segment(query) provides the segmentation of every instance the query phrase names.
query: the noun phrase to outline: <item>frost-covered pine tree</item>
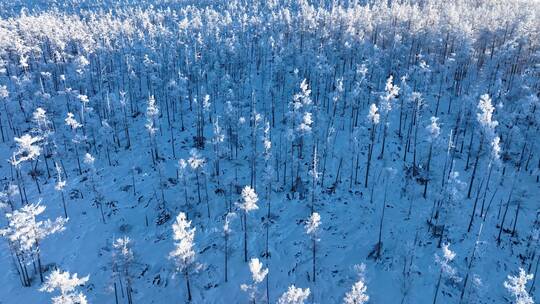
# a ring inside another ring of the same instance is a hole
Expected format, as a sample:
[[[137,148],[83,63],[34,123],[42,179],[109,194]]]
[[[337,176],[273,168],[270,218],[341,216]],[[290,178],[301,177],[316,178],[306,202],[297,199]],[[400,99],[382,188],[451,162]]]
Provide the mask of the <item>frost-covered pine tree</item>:
[[[268,261],[269,255],[270,255],[269,250],[270,227],[272,223],[271,218],[271,201],[272,185],[274,174],[274,168],[272,164],[272,145],[270,133],[271,132],[270,125],[269,121],[266,119],[264,128],[263,145],[264,149],[263,153],[264,161],[265,161],[263,175],[263,179],[265,186],[265,199],[267,206],[267,213],[264,219],[264,226],[266,231],[265,244],[265,256]]]
[[[428,138],[430,144],[429,148],[428,157],[425,170],[426,170],[426,175],[424,188],[423,197],[426,198],[428,185],[430,177],[429,174],[430,167],[432,155],[433,145],[437,138],[439,137],[440,133],[440,127],[438,121],[439,118],[437,117],[432,116],[430,119],[430,123],[426,128],[429,137]]]
[[[366,169],[365,181],[364,185],[367,189],[372,156],[375,142],[375,135],[376,125],[378,125],[380,121],[380,117],[379,110],[374,103],[370,105],[369,111],[367,117],[370,124],[370,143],[368,149],[368,155]]]
[[[449,211],[456,207],[457,203],[463,198],[463,194],[466,188],[466,183],[461,180],[459,172],[455,171],[448,172],[448,178],[440,194],[440,199],[434,201],[432,214],[429,222],[434,225],[433,229],[437,228],[437,224],[442,229],[439,234],[439,242],[438,246],[440,247],[443,241],[446,225],[449,219],[448,216]],[[441,221],[443,225],[440,225]]]
[[[518,276],[508,275],[507,279],[504,283],[504,286],[512,296],[515,300],[511,303],[520,304],[534,304],[533,298],[529,294],[526,287],[528,281],[534,278],[534,274],[527,274],[523,268],[519,268],[519,272]]]
[[[265,163],[263,174],[263,180],[266,186],[266,196],[265,196],[267,203],[267,217],[271,216],[270,215],[270,196],[272,188],[272,184],[274,172],[274,169],[272,165],[272,143],[270,134],[271,130],[269,121],[265,121],[263,140],[263,149],[264,147],[263,155]]]
[[[224,136],[223,130],[219,123],[219,116],[217,116],[214,121],[213,124],[213,136],[212,141],[214,149],[214,173],[217,177],[218,185],[219,187],[220,180],[219,176],[221,171],[220,167],[221,151],[221,145],[225,138],[225,134]]]
[[[17,149],[12,155],[10,162],[12,166],[16,169],[16,175],[17,183],[19,190],[24,196],[25,202],[23,199],[20,204],[28,203],[28,200],[26,198],[26,190],[24,185],[24,181],[21,170],[21,167],[24,162],[32,162],[35,160],[37,165],[37,160],[41,153],[41,147],[39,144],[43,138],[39,136],[33,136],[29,134],[25,134],[20,137],[15,137],[14,140],[17,145]],[[34,178],[38,192],[41,193],[41,190],[38,181]],[[31,170],[34,171],[33,169],[34,165],[31,165]],[[30,173],[34,176],[36,174]]]
[[[195,262],[194,239],[196,228],[191,228],[191,221],[187,220],[186,213],[180,212],[172,226],[173,230],[173,238],[175,241],[175,249],[169,253],[169,258],[173,259],[175,263],[177,272],[180,272],[185,276],[188,296],[188,301],[191,301],[192,297],[191,292],[189,276],[193,268]]]
[[[80,124],[75,118],[74,114],[70,112],[68,112],[66,117],[64,121],[66,125],[70,127],[73,130],[75,130],[83,126]]]
[[[258,286],[265,278],[269,272],[268,268],[263,268],[262,264],[258,258],[252,258],[249,263],[249,266],[252,277],[252,284],[243,284],[240,286],[242,290],[248,293],[251,303],[255,304],[258,296]]]
[[[59,191],[61,193],[62,203],[65,218],[68,218],[68,216],[65,198],[64,191],[64,189],[67,183],[65,179],[63,179],[62,174],[62,169],[59,164],[55,161],[55,167],[57,175],[56,179],[55,190]]]
[[[380,154],[378,158],[382,159],[384,155],[388,124],[389,124],[388,120],[389,114],[393,107],[393,100],[398,96],[400,88],[397,85],[393,84],[393,77],[391,74],[386,81],[385,90],[385,94],[381,96],[380,106],[380,110],[383,115],[383,138],[381,150]]]
[[[355,265],[355,269],[358,274],[358,279],[351,288],[351,290],[346,293],[343,302],[346,304],[363,304],[369,302],[369,297],[366,292],[367,292],[367,287],[365,281],[365,273],[366,265],[362,263],[359,265]]]
[[[479,148],[477,152],[469,186],[468,198],[470,196],[481,152],[483,151],[484,142],[488,141],[489,157],[488,164],[486,170],[487,176],[487,180],[482,179],[481,185],[478,187],[482,188],[482,184],[485,184],[484,191],[484,197],[485,197],[490,187],[490,182],[493,168],[493,164],[500,164],[500,154],[501,150],[500,141],[500,137],[496,135],[495,128],[499,125],[498,121],[493,120],[493,113],[495,109],[492,104],[491,99],[488,94],[484,94],[480,98],[478,106],[477,120],[481,127],[480,130],[481,138]],[[474,203],[468,228],[468,232],[471,230],[476,212],[476,207],[481,189],[479,189],[477,197]],[[484,205],[485,199],[482,199],[482,206],[480,210],[481,216],[484,210]],[[520,205],[518,203],[518,210]],[[514,234],[515,230],[511,233]]]
[[[52,123],[47,116],[46,112],[43,108],[39,107],[33,112],[32,120],[37,125],[32,131],[35,135],[42,138],[41,144],[44,150],[43,157],[46,166],[48,177],[50,177],[49,167],[48,162],[48,158],[52,155],[50,150],[51,138],[54,140],[52,136],[54,132],[53,130]],[[37,167],[37,163],[35,167]]]
[[[434,304],[437,302],[437,298],[439,291],[440,286],[443,276],[445,276],[455,281],[459,281],[461,279],[457,275],[457,271],[450,264],[454,259],[456,257],[456,253],[449,249],[450,244],[446,243],[448,244],[443,244],[442,249],[442,256],[435,254],[435,260],[440,266],[440,271],[438,281],[437,281],[433,303]]]
[[[301,158],[303,155],[303,147],[306,135],[310,134],[312,132],[313,118],[311,111],[311,107],[312,101],[311,96],[311,90],[310,90],[306,79],[304,79],[300,85],[301,93],[297,93],[294,97],[293,105],[295,112],[300,109],[302,110],[298,118],[296,130],[299,132],[299,157]]]
[[[249,186],[245,186],[242,190],[241,197],[241,203],[236,204],[243,212],[244,236],[244,259],[246,263],[247,261],[248,252],[247,245],[248,230],[247,219],[247,214],[260,208],[257,205],[258,200],[258,196],[254,189]]]
[[[482,94],[480,98],[477,108],[479,112],[477,114],[477,120],[481,128],[480,131],[480,141],[473,168],[469,184],[469,188],[467,194],[467,198],[470,198],[474,181],[476,174],[480,156],[482,152],[484,143],[486,140],[491,143],[495,134],[495,129],[498,125],[497,121],[493,119],[493,113],[495,109],[492,104],[492,101],[488,94]]]
[[[52,304],[88,304],[86,297],[82,292],[77,290],[77,287],[85,284],[89,280],[89,276],[79,278],[76,273],[71,275],[69,272],[63,272],[57,269],[50,273],[46,278],[46,280],[40,290],[46,292],[51,293],[58,289],[61,294],[52,298]]]
[[[51,127],[51,121],[48,119],[46,111],[41,107],[37,107],[32,114],[32,119],[33,121],[37,126],[34,132],[39,133],[41,133],[45,135],[47,133],[52,132]]]
[[[68,220],[60,217],[53,221],[49,220],[42,221],[38,221],[37,217],[45,211],[46,207],[38,204],[28,204],[13,212],[5,214],[9,222],[7,227],[0,230],[0,234],[8,239],[10,246],[17,258],[17,263],[18,271],[20,275],[24,286],[30,286],[30,278],[25,265],[32,261],[37,262],[39,276],[43,283],[43,279],[40,246],[42,240],[50,235],[65,230],[64,225]]]
[[[202,169],[203,171],[203,167],[205,164],[205,160],[197,149],[196,150],[195,148],[190,150],[190,156],[187,161],[190,167],[195,173],[196,177],[197,189],[198,200],[198,204],[201,204],[202,200],[201,196],[200,181],[200,173]],[[207,200],[208,217],[210,217],[210,212]]]
[[[126,296],[129,304],[133,303],[132,294],[132,282],[133,278],[132,271],[132,267],[134,260],[134,256],[132,248],[132,240],[128,237],[123,237],[115,240],[112,245],[113,247],[112,259],[113,265],[113,273],[114,277],[118,278],[120,285],[122,289],[125,282],[125,286]],[[118,301],[117,288],[116,282],[114,282],[114,288],[116,300]],[[124,293],[122,291],[122,297],[124,297]]]
[[[312,112],[312,107],[311,90],[309,87],[307,79],[304,79],[300,85],[300,92],[295,94],[289,105],[289,113],[291,124],[289,131],[289,137],[291,140],[291,180],[293,184],[301,182],[301,163],[300,159],[303,159],[304,144],[308,135],[312,133],[313,124],[314,120]],[[295,146],[298,147],[297,152],[298,163],[295,164],[294,152]],[[294,172],[296,172],[296,177],[294,177]]]
[[[367,287],[362,279],[361,279],[355,283],[354,284],[349,292],[347,292],[343,300],[345,304],[361,304],[366,303],[369,301],[369,297],[366,293],[367,289]]]
[[[477,119],[480,125],[483,129],[482,131],[486,133],[491,133],[495,130],[493,129],[498,126],[498,122],[495,120],[493,120],[493,113],[495,109],[492,104],[492,100],[488,94],[482,94],[477,107],[479,111],[477,114]]]
[[[312,213],[314,212],[315,204],[315,194],[319,179],[321,174],[318,170],[319,161],[318,156],[318,148],[316,145],[314,148],[312,161],[311,165],[311,169],[309,171],[309,175],[310,175],[312,179],[311,196],[311,201],[310,208]]]
[[[321,218],[318,212],[313,212],[306,222],[305,226],[306,232],[310,237],[312,242],[312,268],[313,282],[317,281],[316,280],[316,244],[320,239],[318,238],[319,228],[321,222]]]
[[[156,120],[159,114],[159,109],[156,103],[154,96],[150,94],[148,101],[146,113],[146,117],[147,121],[145,125],[150,137],[151,145],[152,146],[151,151],[152,159],[154,164],[158,162],[159,157],[155,135],[156,131],[158,131],[158,127],[156,125]]]
[[[93,205],[99,209],[101,217],[103,223],[106,223],[104,209],[103,211],[103,206],[105,198],[103,194],[99,189],[98,184],[98,177],[96,168],[95,163],[95,157],[89,153],[86,153],[83,158],[83,162],[89,169],[90,183],[91,189],[94,194]]]
[[[3,113],[0,113],[0,133],[2,138],[2,142],[5,142],[6,138],[4,134],[4,127],[5,127],[2,121],[2,114],[6,116],[8,124],[8,127],[13,128],[12,118],[9,112],[7,105],[8,103],[9,91],[6,85],[0,85],[0,102],[4,105],[4,109]],[[9,132],[6,129],[5,133]],[[1,68],[0,68],[1,71],[3,69]]]
[[[39,136],[33,136],[29,134],[25,134],[20,137],[15,137],[14,140],[17,145],[17,151],[13,154],[12,159],[12,164],[16,166],[23,162],[37,159],[40,155],[41,151],[41,147],[37,144],[43,139]]]
[[[67,126],[69,127],[72,132],[72,136],[71,142],[73,145],[73,149],[74,149],[78,167],[79,175],[83,174],[82,173],[79,154],[79,147],[78,149],[79,143],[80,143],[84,142],[85,138],[77,133],[77,130],[83,126],[83,125],[76,120],[74,114],[70,112],[68,112],[66,117],[64,121]]]
[[[251,153],[250,160],[250,186],[255,189],[257,184],[257,159],[259,155],[257,149],[257,140],[258,136],[257,136],[259,129],[259,124],[262,120],[263,116],[259,113],[257,113],[256,109],[253,103],[253,100],[251,107],[252,107],[250,123],[251,129],[251,142],[250,155]]]
[[[287,291],[281,295],[277,302],[279,304],[304,304],[310,294],[310,289],[308,288],[303,289],[301,288],[297,288],[294,284],[290,286],[289,286]]]

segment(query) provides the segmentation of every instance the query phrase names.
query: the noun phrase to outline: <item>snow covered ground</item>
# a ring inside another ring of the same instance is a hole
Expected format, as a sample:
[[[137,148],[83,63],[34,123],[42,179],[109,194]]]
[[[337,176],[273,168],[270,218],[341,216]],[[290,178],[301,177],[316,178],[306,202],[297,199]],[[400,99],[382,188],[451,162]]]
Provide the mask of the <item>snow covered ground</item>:
[[[192,303],[249,303],[249,297],[239,286],[251,283],[250,268],[244,260],[243,211],[238,208],[244,186],[252,186],[258,195],[258,210],[247,213],[248,258],[257,257],[268,270],[268,279],[259,284],[256,303],[275,302],[290,285],[311,289],[306,303],[340,303],[356,281],[364,280],[370,303],[433,303],[437,293],[437,303],[517,303],[503,283],[522,268],[536,275],[539,259],[539,140],[539,41],[538,5],[529,4],[530,10],[504,17],[513,30],[498,22],[480,27],[471,12],[485,13],[482,20],[503,16],[503,11],[523,5],[519,0],[473,8],[467,1],[453,5],[432,0],[432,7],[378,3],[371,7],[309,4],[305,1],[261,1],[249,7],[236,2],[205,10],[178,4],[179,10],[116,8],[109,14],[91,9],[80,14],[42,11],[0,20],[0,83],[8,93],[0,96],[2,131],[0,175],[4,187],[5,214],[26,204],[19,193],[8,196],[9,189],[24,189],[29,203],[41,202],[46,208],[40,219],[63,217],[64,213],[54,162],[66,168],[64,192],[69,219],[64,230],[38,242],[44,277],[56,268],[90,278],[80,289],[91,303],[128,303],[124,279],[113,275],[113,241],[124,236],[131,238],[134,258],[129,268],[133,303],[187,303],[186,279],[168,256],[174,248],[172,224],[180,212],[185,212],[195,228],[195,262],[190,273]],[[28,252],[31,286],[23,288],[14,258],[16,250],[5,238],[0,244],[0,303],[49,303],[51,294],[38,290],[42,284],[34,264],[35,248]],[[9,161],[19,148],[13,138],[28,134],[44,137],[43,129],[52,133],[38,143],[40,155],[19,165],[20,179]],[[321,215],[321,225],[316,237],[316,281],[313,280],[312,240],[306,232],[305,223],[314,210]],[[485,107],[478,107],[481,94],[489,94],[497,126],[481,123]],[[227,212],[235,212],[228,241],[228,281],[224,280],[225,254],[223,227]],[[205,162],[201,170],[180,167],[179,160],[192,158],[195,150]],[[442,26],[453,12],[464,25],[450,33]],[[39,126],[31,114],[41,106],[52,123]],[[540,299],[534,277],[525,286],[535,303]],[[69,111],[82,126],[73,132],[64,122]],[[368,118],[370,104],[377,104],[378,124]],[[444,261],[444,244],[456,254],[452,261]],[[159,115],[148,112],[150,96],[154,96]],[[390,74],[399,93],[392,95],[387,85]],[[370,146],[373,150],[366,188],[365,179]],[[438,22],[434,29],[422,24],[421,17]],[[439,133],[427,128],[436,116]],[[96,159],[93,164],[82,161],[86,152]],[[422,29],[407,35],[411,22]],[[198,131],[204,136],[204,146],[197,146]],[[80,143],[72,143],[73,135],[84,136]],[[37,182],[31,175],[31,167],[37,168]],[[8,225],[8,218],[1,217],[1,227]],[[265,140],[271,141],[271,148],[265,152]],[[500,152],[493,140],[500,137]],[[33,41],[39,50],[27,48]],[[219,158],[219,176],[214,172]],[[369,19],[373,26],[363,30]],[[467,26],[475,25],[465,37]]]

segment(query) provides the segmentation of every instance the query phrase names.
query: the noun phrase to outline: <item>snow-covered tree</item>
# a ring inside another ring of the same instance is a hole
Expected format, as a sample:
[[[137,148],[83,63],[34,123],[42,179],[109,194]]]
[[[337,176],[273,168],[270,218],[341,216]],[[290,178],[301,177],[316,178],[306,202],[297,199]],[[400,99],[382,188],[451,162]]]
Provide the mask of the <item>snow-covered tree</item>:
[[[42,205],[33,203],[24,206],[17,210],[6,214],[9,223],[7,227],[0,230],[1,235],[7,238],[18,259],[18,270],[22,277],[25,286],[29,286],[30,282],[26,268],[26,263],[30,263],[30,259],[37,262],[39,275],[42,282],[43,282],[42,268],[40,246],[42,240],[50,235],[65,230],[64,225],[68,220],[60,217],[53,221],[49,220],[42,221],[38,221],[37,217],[45,211],[46,207]]]
[[[511,303],[520,304],[534,304],[533,298],[529,294],[526,286],[528,281],[534,278],[534,274],[527,274],[523,268],[519,268],[519,274],[516,276],[508,275],[507,279],[503,285],[512,296],[515,300]]]
[[[25,134],[20,137],[15,137],[14,139],[17,144],[18,148],[16,152],[12,155],[12,165],[16,166],[26,161],[33,160],[37,159],[40,155],[41,151],[41,146],[37,145],[42,139],[42,137],[36,136],[34,137],[29,134]]]
[[[74,114],[70,112],[68,112],[66,117],[64,121],[66,125],[70,128],[72,132],[72,136],[71,141],[72,142],[76,157],[79,171],[79,175],[81,175],[82,171],[80,163],[79,152],[79,144],[84,142],[85,140],[85,136],[82,136],[77,133],[77,130],[82,127],[84,126],[76,120]]]
[[[147,121],[145,125],[148,131],[151,135],[154,135],[157,130],[156,121],[157,118],[159,114],[159,109],[156,103],[155,99],[153,95],[149,96],[148,101],[146,112],[146,117]]]
[[[188,295],[188,299],[190,302],[192,298],[189,277],[195,262],[194,240],[196,228],[191,228],[191,221],[188,220],[185,213],[180,212],[172,226],[173,230],[173,238],[175,241],[175,249],[169,253],[169,258],[173,259],[175,263],[177,271],[183,273],[186,279],[186,283]]]
[[[48,119],[46,111],[43,108],[39,107],[33,112],[32,118],[37,127],[35,131],[41,135],[43,137],[48,137],[52,131],[51,128],[52,128],[52,124],[50,120]]]
[[[266,234],[265,243],[265,255],[268,260],[270,255],[269,251],[270,233],[270,227],[272,223],[271,216],[271,204],[272,186],[274,179],[274,168],[272,160],[272,152],[271,129],[270,124],[268,120],[266,120],[264,126],[264,134],[262,138],[264,163],[263,180],[265,187],[265,199],[267,206],[267,210],[263,225],[264,225]]]
[[[480,131],[480,141],[478,149],[472,171],[468,189],[467,198],[470,198],[474,181],[476,176],[480,156],[484,148],[484,142],[488,141],[491,146],[495,136],[495,129],[498,125],[497,121],[493,119],[493,113],[495,109],[492,104],[491,99],[488,94],[482,94],[480,98],[477,108],[479,112],[477,114],[477,120],[481,128]],[[492,158],[490,156],[489,167],[491,167]]]
[[[99,209],[101,217],[103,223],[106,223],[104,210],[103,207],[105,198],[103,194],[100,190],[99,184],[99,180],[95,164],[95,158],[91,153],[86,153],[83,158],[83,163],[87,166],[89,170],[90,184],[91,189],[94,194],[93,203],[94,206]]]
[[[311,199],[311,203],[310,205],[312,214],[314,212],[315,204],[315,194],[317,185],[320,178],[321,173],[320,173],[318,168],[319,164],[318,153],[318,148],[316,145],[314,148],[312,161],[311,165],[311,169],[309,171],[309,175],[310,175],[312,179]]]
[[[156,121],[158,117],[159,113],[159,109],[156,103],[154,96],[150,95],[148,99],[146,114],[146,122],[145,126],[149,134],[152,148],[151,151],[152,159],[154,164],[158,162],[159,157],[156,140],[155,138],[155,134],[158,130],[157,123]]]
[[[37,126],[32,130],[34,134],[42,139],[41,144],[44,150],[43,158],[46,166],[48,177],[50,177],[48,161],[48,157],[52,155],[50,150],[51,138],[53,142],[55,138],[52,138],[53,132],[53,125],[47,116],[46,112],[43,108],[39,107],[34,111],[32,119]],[[37,174],[35,174],[33,178],[37,178]]]
[[[73,130],[75,130],[83,126],[79,123],[75,118],[73,113],[69,112],[68,111],[67,116],[65,119],[65,124],[71,128]]]
[[[500,159],[501,148],[500,145],[500,137],[498,136],[494,136],[490,144],[492,149],[491,150],[491,158],[495,161],[501,160]]]
[[[23,162],[31,162],[35,160],[36,167],[37,165],[37,160],[41,153],[41,147],[39,144],[43,138],[39,136],[33,136],[29,134],[24,134],[23,136],[13,138],[17,145],[17,151],[14,152],[10,160],[11,165],[15,167],[16,171],[17,186],[19,187],[19,191],[24,194],[24,198],[26,199],[26,203],[28,203],[26,196],[26,190],[24,184],[24,180],[22,175],[21,168]],[[31,165],[31,174],[36,184],[37,189],[40,194],[41,192],[40,187],[36,177],[36,173],[33,165]],[[21,205],[25,201],[21,200]],[[22,195],[20,199],[23,199]]]
[[[432,142],[439,137],[440,133],[440,126],[438,122],[439,118],[437,117],[432,116],[430,119],[430,123],[426,128],[426,129],[428,132],[429,138],[428,138],[430,142]]]
[[[317,234],[319,230],[319,227],[321,223],[321,218],[319,214],[320,213],[315,212],[311,214],[311,215],[308,219],[305,226],[306,232],[310,237],[315,238],[317,237]]]
[[[127,299],[129,304],[133,303],[132,294],[132,282],[133,278],[132,271],[132,267],[134,260],[134,256],[132,248],[132,240],[128,237],[123,237],[115,240],[112,245],[113,247],[112,259],[113,265],[113,275],[119,279],[121,289],[125,281],[125,287]],[[116,282],[114,282],[115,294],[116,296],[117,292]],[[122,295],[124,294],[122,291]]]
[[[380,110],[383,116],[384,121],[383,122],[383,138],[381,150],[380,154],[378,158],[381,159],[383,158],[386,144],[387,130],[389,122],[388,121],[389,114],[393,107],[393,101],[399,93],[400,88],[397,85],[393,84],[393,77],[391,74],[386,81],[385,89],[385,93],[381,97],[380,106]],[[370,116],[372,110],[370,107]]]
[[[289,111],[288,115],[290,116],[291,124],[289,130],[291,142],[291,157],[294,154],[295,146],[298,146],[297,158],[302,160],[306,137],[311,134],[314,122],[314,118],[312,112],[312,105],[311,90],[309,87],[307,79],[304,79],[300,85],[300,92],[294,94],[293,99],[289,105]],[[292,170],[296,167],[297,175],[295,179],[292,175],[290,179],[300,181],[301,177],[299,173],[301,170],[301,165],[299,160],[297,165],[295,162],[295,158],[291,159],[291,175],[296,171]]]
[[[366,293],[367,289],[367,287],[362,279],[361,279],[355,283],[354,284],[349,292],[347,292],[343,300],[345,304],[361,304],[366,303],[369,301],[369,297]]]
[[[456,253],[449,249],[450,244],[446,243],[448,244],[443,244],[442,249],[442,256],[435,254],[435,260],[440,266],[440,271],[438,280],[436,286],[434,298],[433,303],[436,303],[439,289],[443,276],[447,277],[455,281],[459,281],[461,279],[457,275],[457,270],[450,264],[454,259],[456,257]]]
[[[364,187],[368,188],[368,183],[369,173],[371,165],[373,150],[375,142],[375,137],[376,125],[378,125],[380,121],[380,116],[378,107],[374,103],[370,105],[369,111],[367,117],[370,124],[370,143],[368,149],[366,171]]]
[[[291,110],[293,117],[293,124],[298,132],[300,132],[300,137],[311,132],[312,125],[313,121],[312,114],[310,111],[310,107],[312,103],[311,95],[311,91],[308,84],[305,78],[300,85],[301,92],[298,93],[293,96],[293,100],[290,105]]]
[[[482,94],[477,107],[479,111],[477,114],[477,119],[480,125],[483,129],[482,131],[491,135],[495,127],[497,127],[498,123],[496,120],[493,120],[493,113],[495,109],[492,104],[492,100],[488,94]]]
[[[221,149],[221,145],[225,138],[225,134],[224,136],[223,130],[219,123],[219,116],[217,116],[214,121],[213,124],[213,136],[212,141],[214,149],[214,171],[216,176],[218,176],[218,185],[220,181],[219,177],[221,169],[220,170]]]
[[[428,157],[425,169],[426,171],[426,175],[424,188],[423,197],[426,198],[428,185],[430,177],[430,169],[432,154],[433,146],[437,138],[439,137],[440,133],[440,127],[438,121],[439,118],[437,117],[432,116],[430,119],[430,123],[426,128],[429,137],[428,138],[430,144],[429,148]]]
[[[245,186],[242,190],[241,197],[241,202],[236,204],[243,212],[244,236],[244,261],[247,262],[248,249],[247,248],[247,232],[248,228],[247,221],[247,214],[252,211],[259,209],[257,204],[258,200],[258,196],[254,189],[249,186]]]
[[[46,280],[40,290],[51,293],[58,289],[61,294],[52,298],[52,304],[87,304],[88,302],[85,295],[76,288],[85,284],[89,280],[89,276],[79,278],[76,273],[71,275],[69,272],[63,272],[57,269],[51,272],[51,274],[46,277]]]
[[[201,196],[200,177],[201,172],[203,169],[206,161],[205,160],[205,159],[196,148],[190,150],[190,156],[187,161],[191,169],[195,172],[197,187],[198,204],[201,204],[202,200]],[[207,202],[207,207],[208,217],[210,217],[210,210],[208,200]]]
[[[248,293],[251,302],[256,303],[258,291],[258,286],[265,278],[269,272],[268,268],[263,268],[262,264],[258,258],[252,258],[249,263],[249,266],[252,277],[252,284],[243,284],[240,286],[242,290]]]
[[[348,304],[361,304],[369,302],[369,297],[367,294],[366,277],[365,279],[366,265],[363,263],[354,265],[354,270],[356,271],[358,279],[352,286],[350,291],[348,291],[343,299],[343,303]]]
[[[64,180],[62,176],[63,174],[62,169],[59,164],[55,161],[55,167],[57,175],[56,174],[56,179],[55,190],[59,191],[61,193],[62,203],[65,218],[68,218],[68,216],[65,198],[64,191],[64,189],[67,183],[65,179]]]
[[[277,302],[279,304],[304,304],[310,294],[310,289],[308,288],[303,289],[301,288],[297,288],[294,284],[290,286],[289,286],[287,291],[281,295]]]
[[[306,233],[310,236],[312,243],[312,269],[313,281],[316,282],[316,243],[320,240],[318,237],[319,229],[321,222],[321,218],[318,212],[313,212],[306,222],[305,227]]]

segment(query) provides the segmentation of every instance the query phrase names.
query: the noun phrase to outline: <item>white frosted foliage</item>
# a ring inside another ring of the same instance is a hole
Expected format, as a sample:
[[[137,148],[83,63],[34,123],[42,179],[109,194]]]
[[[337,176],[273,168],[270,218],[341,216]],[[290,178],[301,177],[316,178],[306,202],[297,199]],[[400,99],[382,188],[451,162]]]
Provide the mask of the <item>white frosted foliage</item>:
[[[282,294],[277,303],[280,304],[304,304],[310,294],[310,290],[309,288],[305,288],[305,289],[295,287],[295,285],[291,285],[286,292]]]
[[[516,276],[508,275],[507,279],[504,283],[504,286],[508,291],[515,299],[515,304],[534,304],[533,298],[529,294],[527,290],[527,285],[526,287],[528,281],[534,278],[534,274],[527,274],[523,268],[519,268],[519,274]]]
[[[83,285],[89,280],[89,276],[79,278],[76,273],[71,275],[69,272],[63,272],[57,269],[47,276],[46,280],[40,290],[51,293],[56,290],[60,290],[60,295],[52,298],[52,304],[84,304],[88,303],[85,295],[81,292],[76,290],[78,286]]]
[[[194,243],[194,239],[196,228],[191,228],[191,221],[187,220],[186,213],[180,212],[172,226],[173,230],[173,238],[175,242],[175,246],[174,250],[169,253],[169,257],[175,261],[177,268],[181,271],[185,270],[188,267],[194,262],[195,258]]]

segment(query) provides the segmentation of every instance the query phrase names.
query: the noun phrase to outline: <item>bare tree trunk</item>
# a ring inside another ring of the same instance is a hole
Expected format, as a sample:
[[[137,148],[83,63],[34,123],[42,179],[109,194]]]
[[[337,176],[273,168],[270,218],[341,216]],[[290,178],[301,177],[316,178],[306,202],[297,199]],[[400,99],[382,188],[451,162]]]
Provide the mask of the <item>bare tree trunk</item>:
[[[227,233],[225,233],[224,238],[225,242],[224,255],[224,268],[225,282],[228,282],[228,237]]]
[[[114,291],[115,299],[115,303],[118,304],[118,300],[117,287],[116,282],[114,282]]]
[[[513,192],[514,188],[514,185],[516,177],[514,177],[513,185],[512,186],[506,205],[502,220],[501,222],[499,231],[497,239],[497,245],[500,245],[501,241],[501,237],[504,225],[505,220],[509,206]]]
[[[189,273],[187,269],[186,268],[185,273],[186,283],[188,295],[188,301],[190,302],[192,299],[192,297],[190,285]]]
[[[62,201],[63,205],[63,209],[65,218],[68,218],[67,210],[66,205],[64,194],[62,189],[60,192],[61,192]]]
[[[382,242],[382,234],[383,224],[385,212],[386,200],[387,190],[385,189],[382,212],[380,221],[378,238],[377,249],[376,257],[378,260],[381,256]]]
[[[443,275],[442,269],[441,269],[438,280],[436,285],[435,296],[434,294],[433,304],[436,304],[438,293],[440,286],[440,285],[442,278],[442,273]]]
[[[470,198],[470,195],[472,190],[473,184],[475,177],[479,160],[480,155],[483,147],[484,137],[484,135],[482,135],[481,138],[479,149],[476,156],[475,162],[472,173],[471,178],[469,185],[468,193],[467,194],[467,198]]]
[[[317,281],[316,280],[316,240],[314,237],[312,240],[312,264],[313,278],[313,282]]]
[[[426,177],[424,189],[423,196],[424,200],[426,198],[428,185],[429,181],[429,175],[430,165],[432,153],[433,143],[431,143],[430,146],[429,150],[427,163],[426,168]]]
[[[243,215],[244,219],[244,261],[247,262],[247,253],[248,255],[247,248],[247,213],[245,210]]]
[[[370,134],[371,140],[371,142],[368,149],[368,157],[367,161],[366,170],[365,180],[364,187],[367,188],[368,186],[368,180],[371,162],[372,155],[374,143],[375,135],[375,125],[372,125],[371,136]]]

